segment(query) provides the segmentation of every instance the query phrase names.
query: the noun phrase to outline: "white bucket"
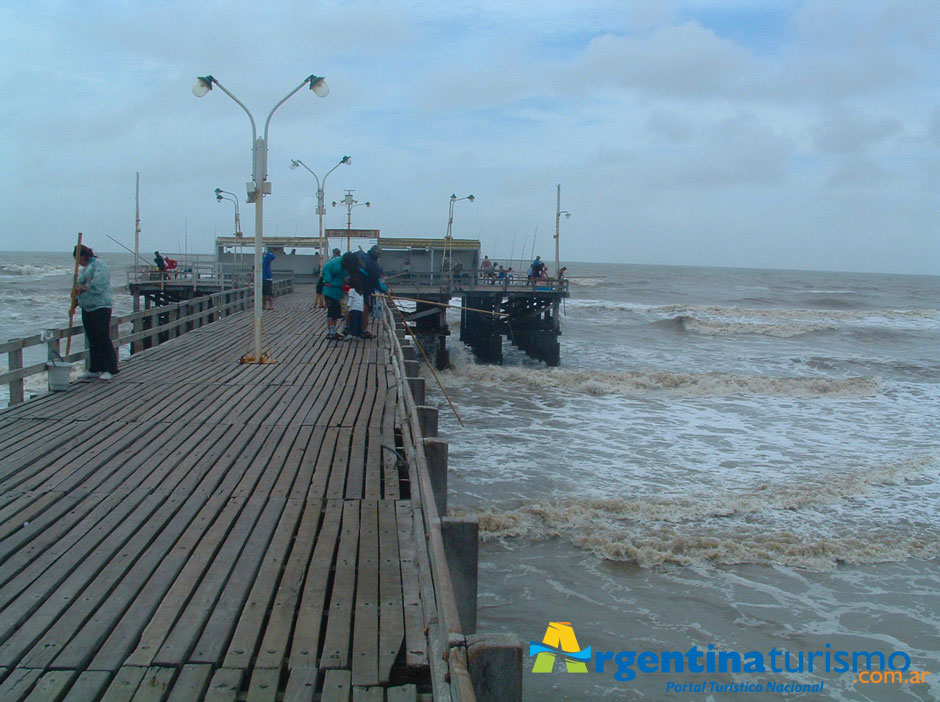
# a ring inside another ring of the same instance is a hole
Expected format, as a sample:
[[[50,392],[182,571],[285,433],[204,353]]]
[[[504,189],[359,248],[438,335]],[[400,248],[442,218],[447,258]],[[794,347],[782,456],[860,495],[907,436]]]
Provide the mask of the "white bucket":
[[[71,363],[56,361],[50,361],[46,363],[48,379],[48,386],[50,391],[64,391],[68,389],[70,376],[72,367]]]

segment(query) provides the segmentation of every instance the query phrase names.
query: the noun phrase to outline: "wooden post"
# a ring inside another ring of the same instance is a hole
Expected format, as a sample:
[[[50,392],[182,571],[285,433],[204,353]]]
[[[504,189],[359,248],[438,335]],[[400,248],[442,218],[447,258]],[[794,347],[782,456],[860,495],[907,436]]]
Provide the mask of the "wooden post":
[[[435,360],[435,366],[437,370],[446,370],[450,365],[449,356],[449,352],[446,345],[446,336],[442,334],[438,338],[438,343]]]
[[[25,378],[20,378],[9,383],[10,395],[9,405],[17,404],[25,401]],[[18,348],[8,352],[8,370],[13,371],[18,370],[23,368],[23,348]]]
[[[470,636],[467,641],[467,653],[469,670],[475,692],[476,702],[522,702],[522,643],[510,634],[485,634]]]
[[[109,338],[114,349],[115,353],[115,358],[119,360],[120,354],[119,352],[120,346],[115,344],[115,340],[120,338],[120,334],[119,327],[120,329],[119,319],[115,317],[112,317],[110,322],[109,331]]]
[[[425,404],[425,379],[421,377],[407,377],[406,379],[410,387],[416,405],[421,405]]]
[[[442,535],[450,574],[454,589],[462,633],[466,635],[475,633],[477,622],[477,587],[478,565],[479,525],[477,517],[463,518],[443,517],[441,521]]]
[[[405,373],[406,377],[419,377],[420,373],[420,362],[416,360],[405,360],[404,363],[405,369]]]
[[[436,407],[425,405],[418,405],[416,408],[418,416],[421,433],[423,438],[433,438],[438,436],[439,426],[439,413]]]
[[[172,328],[170,338],[175,338],[181,335],[179,320],[181,316],[181,310],[183,303],[176,303],[171,313]]]
[[[50,330],[46,332],[47,355],[47,361],[55,361],[59,360],[60,344],[60,339],[55,330]]]
[[[427,438],[423,441],[429,475],[433,493],[438,513],[442,517],[447,514],[447,489],[448,451],[449,445],[447,441],[437,438]]]
[[[143,348],[142,340],[136,340],[131,343],[130,351],[132,355],[140,352]],[[142,321],[140,318],[135,317],[132,323],[132,333],[135,334],[143,330]],[[133,300],[133,312],[137,313],[141,311],[140,296],[135,293]]]

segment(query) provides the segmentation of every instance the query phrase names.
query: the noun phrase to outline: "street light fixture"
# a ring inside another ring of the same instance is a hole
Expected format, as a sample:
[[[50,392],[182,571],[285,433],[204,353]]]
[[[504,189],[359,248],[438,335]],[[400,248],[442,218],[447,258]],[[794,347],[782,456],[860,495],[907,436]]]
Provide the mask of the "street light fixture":
[[[323,234],[323,217],[326,213],[324,199],[324,190],[327,177],[337,168],[341,165],[351,163],[351,159],[348,155],[343,157],[340,161],[324,175],[322,183],[314,171],[313,171],[304,163],[298,159],[292,159],[290,166],[291,170],[302,167],[312,174],[316,180],[317,184],[317,214],[319,215],[318,246],[319,253],[321,257],[321,262],[326,261],[326,251],[324,247]]]
[[[215,192],[217,202],[221,202],[224,200],[234,203],[236,248],[235,255],[235,264],[233,267],[233,287],[236,283],[237,271],[239,267],[242,234],[240,224],[240,217],[238,199],[234,193],[217,188],[216,187]]]
[[[557,186],[556,213],[556,222],[554,240],[555,238],[555,253],[556,275],[559,275],[560,268],[559,245],[560,219],[563,213],[568,220],[572,214],[565,210],[561,210],[560,199],[560,183]]]
[[[220,89],[245,111],[250,121],[252,130],[252,181],[247,184],[248,196],[247,202],[255,204],[254,301],[254,356],[248,355],[242,358],[242,363],[263,363],[272,361],[263,357],[262,348],[262,267],[263,245],[263,195],[271,193],[271,184],[267,180],[267,150],[269,125],[275,111],[285,102],[306,85],[321,98],[329,94],[329,89],[324,78],[311,74],[298,86],[276,104],[269,113],[264,125],[263,137],[258,137],[254,117],[245,105],[211,75],[198,77],[192,91],[196,97],[203,97],[216,86]]]
[[[448,224],[445,239],[445,247],[444,254],[442,258],[442,274],[441,285],[443,290],[444,280],[443,276],[446,270],[448,273],[448,284],[447,289],[449,290],[452,284],[453,275],[452,272],[452,251],[453,247],[452,242],[453,238],[452,233],[454,209],[455,203],[462,200],[467,200],[472,203],[475,198],[473,194],[459,198],[453,193],[450,198]]]
[[[370,207],[371,202],[360,203],[352,197],[353,190],[346,190],[346,194],[343,200],[339,202],[335,201],[332,202],[332,206],[343,205],[347,208],[347,252],[351,250],[351,234],[349,233],[351,229],[351,213],[354,207],[359,206],[363,206]]]

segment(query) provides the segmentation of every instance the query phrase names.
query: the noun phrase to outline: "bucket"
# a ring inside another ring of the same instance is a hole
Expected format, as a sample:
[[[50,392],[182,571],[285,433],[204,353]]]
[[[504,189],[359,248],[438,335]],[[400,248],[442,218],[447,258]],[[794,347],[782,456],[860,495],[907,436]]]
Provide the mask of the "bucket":
[[[58,361],[50,361],[46,363],[48,379],[48,386],[50,391],[64,391],[68,389],[70,376],[72,367],[70,363]]]

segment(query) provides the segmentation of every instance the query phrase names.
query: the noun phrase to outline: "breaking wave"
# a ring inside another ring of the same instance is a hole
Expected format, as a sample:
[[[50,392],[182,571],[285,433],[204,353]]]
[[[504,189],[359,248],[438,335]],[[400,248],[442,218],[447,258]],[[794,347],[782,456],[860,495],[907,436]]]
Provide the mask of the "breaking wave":
[[[840,527],[837,534],[809,533],[803,526],[819,521],[818,511],[823,508],[829,515],[839,503],[855,500],[891,485],[898,486],[937,463],[934,457],[923,457],[894,464],[826,475],[797,484],[760,484],[750,490],[722,494],[713,490],[681,497],[652,499],[606,498],[565,498],[533,502],[511,509],[485,509],[477,514],[483,540],[562,538],[605,559],[633,563],[646,567],[669,563],[684,565],[711,562],[727,564],[750,563],[773,563],[817,569],[830,569],[841,563],[874,563],[940,556],[940,533],[912,534],[908,528]],[[780,512],[795,513],[800,525],[790,529],[782,528]]]
[[[699,373],[652,371],[586,371],[552,368],[501,367],[468,363],[456,366],[452,371],[443,374],[442,378],[454,377],[490,385],[505,387],[507,383],[521,385],[533,389],[560,390],[597,396],[620,394],[629,396],[655,394],[685,397],[701,397],[743,394],[805,398],[870,396],[878,393],[882,383],[878,377],[825,378],[821,377],[779,377],[735,375],[724,373]]]
[[[601,300],[568,300],[565,307],[575,312],[637,314],[656,318],[652,323],[657,326],[682,330],[707,335],[726,335],[755,334],[785,337],[836,329],[845,324],[867,324],[880,326],[937,324],[940,320],[940,309],[860,309],[849,307],[840,309],[798,308],[766,308],[731,306],[709,306],[677,305],[657,306],[638,303],[613,302]]]
[[[823,331],[831,331],[839,328],[834,324],[804,322],[800,323],[794,322],[775,324],[724,321],[700,319],[690,315],[680,315],[673,318],[654,323],[655,326],[671,328],[676,328],[680,330],[710,336],[751,334],[787,338]]]
[[[60,266],[52,265],[11,264],[0,264],[0,276],[23,276],[44,277],[54,275],[72,274],[71,270]]]
[[[600,277],[590,278],[592,277],[573,277],[568,279],[570,285],[584,287],[594,287],[607,283],[606,278]]]

